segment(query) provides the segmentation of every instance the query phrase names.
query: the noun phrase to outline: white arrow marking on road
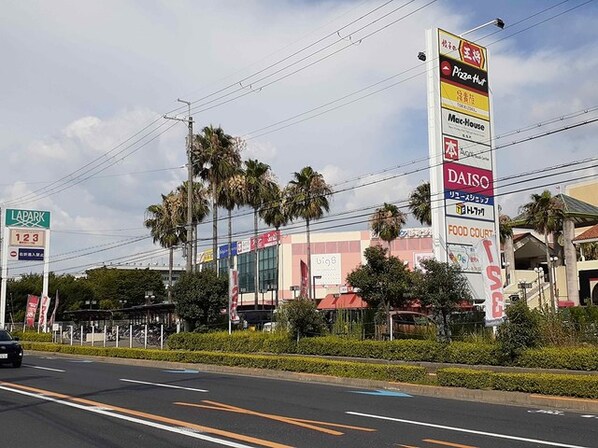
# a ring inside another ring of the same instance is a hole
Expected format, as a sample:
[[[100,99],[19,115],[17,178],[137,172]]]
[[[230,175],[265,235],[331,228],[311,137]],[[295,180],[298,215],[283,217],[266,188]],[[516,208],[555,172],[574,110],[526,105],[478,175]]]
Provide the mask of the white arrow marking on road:
[[[346,414],[382,420],[392,421],[420,426],[428,427],[458,432],[481,435],[491,437],[525,442],[565,448],[591,448],[583,446],[567,444],[536,439],[527,438],[502,434],[468,429],[429,423],[396,418],[362,413],[350,411],[347,411]]]
[[[46,367],[37,366],[31,365],[26,365],[26,367],[28,367],[36,369],[51,371],[64,373],[65,371],[66,370],[52,368]]]
[[[208,392],[207,390],[187,387],[173,385],[157,383],[148,382],[136,380],[126,379],[120,379],[120,381],[134,383],[139,384],[150,385],[158,387],[160,387],[178,389],[200,392]]]

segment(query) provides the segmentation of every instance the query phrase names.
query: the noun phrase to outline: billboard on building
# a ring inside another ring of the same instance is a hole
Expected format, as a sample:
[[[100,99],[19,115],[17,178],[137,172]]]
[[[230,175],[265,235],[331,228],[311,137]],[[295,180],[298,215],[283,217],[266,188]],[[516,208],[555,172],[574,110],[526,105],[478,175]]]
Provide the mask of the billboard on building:
[[[478,245],[485,240],[495,241],[488,248],[495,251],[494,260],[498,260],[497,243],[498,217],[495,200],[495,160],[492,150],[492,123],[487,50],[476,43],[439,29],[427,31],[429,145],[432,207],[432,225],[434,256],[439,260],[458,264],[469,282],[474,300],[479,303],[486,302],[488,282],[484,275],[485,271],[484,261],[489,258],[479,256]],[[501,319],[493,319],[494,324]]]

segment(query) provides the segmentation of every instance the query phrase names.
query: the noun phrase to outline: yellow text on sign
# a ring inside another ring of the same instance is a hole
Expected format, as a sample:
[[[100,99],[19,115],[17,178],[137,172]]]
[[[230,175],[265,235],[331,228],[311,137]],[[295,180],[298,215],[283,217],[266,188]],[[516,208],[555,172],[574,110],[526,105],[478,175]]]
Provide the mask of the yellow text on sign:
[[[442,107],[473,116],[480,119],[489,120],[489,100],[487,96],[465,88],[456,86],[445,82],[441,82],[441,103]]]
[[[10,246],[31,247],[44,247],[45,243],[45,230],[19,229],[10,229]]]

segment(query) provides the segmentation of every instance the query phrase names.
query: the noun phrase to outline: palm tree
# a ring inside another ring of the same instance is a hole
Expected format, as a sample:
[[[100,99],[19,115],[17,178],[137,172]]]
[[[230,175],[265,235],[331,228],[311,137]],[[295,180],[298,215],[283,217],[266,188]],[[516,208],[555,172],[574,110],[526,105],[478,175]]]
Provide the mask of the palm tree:
[[[219,190],[224,180],[234,174],[240,165],[241,160],[238,148],[234,143],[234,139],[223,131],[221,127],[215,128],[211,125],[207,127],[204,127],[201,134],[195,136],[192,149],[192,160],[194,171],[200,178],[209,183],[210,193],[212,200],[213,234],[213,242],[212,246],[215,259],[217,261],[218,245],[218,202]]]
[[[333,193],[330,185],[326,183],[322,175],[308,166],[306,166],[298,172],[294,173],[293,177],[288,186],[290,211],[290,217],[304,218],[306,225],[307,247],[308,279],[308,296],[312,299],[312,283],[310,226],[310,222],[321,218],[325,212],[329,212],[329,202],[327,196]]]
[[[228,268],[231,269],[233,265],[232,244],[232,212],[235,207],[246,205],[246,198],[244,172],[240,167],[237,172],[224,180],[219,191],[218,205],[226,209],[228,214]]]
[[[538,232],[544,235],[545,250],[547,265],[549,275],[551,304],[554,312],[556,310],[555,297],[553,287],[554,282],[548,242],[548,235],[562,228],[562,224],[564,216],[563,205],[562,201],[558,197],[553,197],[549,190],[545,190],[540,194],[532,194],[530,202],[521,206],[522,215],[528,225]]]
[[[397,238],[403,225],[405,224],[406,218],[404,214],[396,205],[385,203],[382,207],[376,209],[370,220],[371,229],[376,236],[388,243],[389,255],[391,255],[391,242]]]
[[[169,270],[168,301],[170,302],[171,298],[173,259],[174,248],[180,243],[186,243],[186,234],[185,227],[186,219],[181,219],[181,207],[185,202],[181,202],[179,195],[172,192],[167,195],[162,195],[162,203],[148,206],[146,210],[146,218],[143,225],[150,230],[153,241],[158,243],[163,247],[169,249]]]
[[[275,267],[276,265],[276,288],[275,307],[278,308],[278,287],[279,279],[278,274],[279,268],[280,246],[280,227],[287,225],[290,220],[287,198],[287,189],[281,189],[277,183],[272,192],[272,198],[266,203],[262,207],[259,212],[260,216],[268,226],[274,227],[277,233],[277,245]]]
[[[414,216],[421,224],[432,225],[431,212],[431,202],[430,183],[426,182],[421,184],[412,191],[409,197],[409,208]]]
[[[193,182],[192,199],[192,225],[194,230],[193,245],[192,243],[193,252],[186,255],[192,257],[194,263],[197,259],[197,230],[198,224],[204,221],[210,211],[209,202],[209,193],[203,184],[198,182]],[[175,193],[178,194],[180,206],[178,210],[179,215],[180,215],[178,219],[186,223],[187,221],[187,189],[188,181],[184,181],[182,185],[178,186]]]
[[[258,306],[259,273],[258,256],[258,214],[263,205],[271,200],[277,186],[274,176],[269,165],[254,159],[250,159],[245,162],[245,182],[244,189],[246,197],[246,202],[254,211],[254,219],[255,263],[255,275],[254,279],[255,285],[254,297],[255,301],[255,310]]]

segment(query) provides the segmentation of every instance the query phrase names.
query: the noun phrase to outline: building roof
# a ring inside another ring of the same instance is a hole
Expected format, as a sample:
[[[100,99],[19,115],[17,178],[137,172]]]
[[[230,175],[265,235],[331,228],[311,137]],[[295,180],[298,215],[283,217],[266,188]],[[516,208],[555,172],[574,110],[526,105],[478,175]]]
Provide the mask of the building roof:
[[[367,308],[368,304],[360,298],[357,294],[353,293],[348,293],[344,294],[328,294],[325,298],[321,300],[317,307],[318,309],[322,310],[345,309],[360,309]]]
[[[560,199],[563,204],[563,210],[566,217],[572,219],[577,227],[582,227],[590,225],[598,224],[598,207],[565,194],[561,193],[554,196],[556,198]],[[532,226],[526,222],[524,215],[520,215],[513,219],[513,227],[524,228],[532,228]]]
[[[598,224],[590,228],[585,231],[573,239],[574,243],[580,243],[597,241],[598,239]]]

